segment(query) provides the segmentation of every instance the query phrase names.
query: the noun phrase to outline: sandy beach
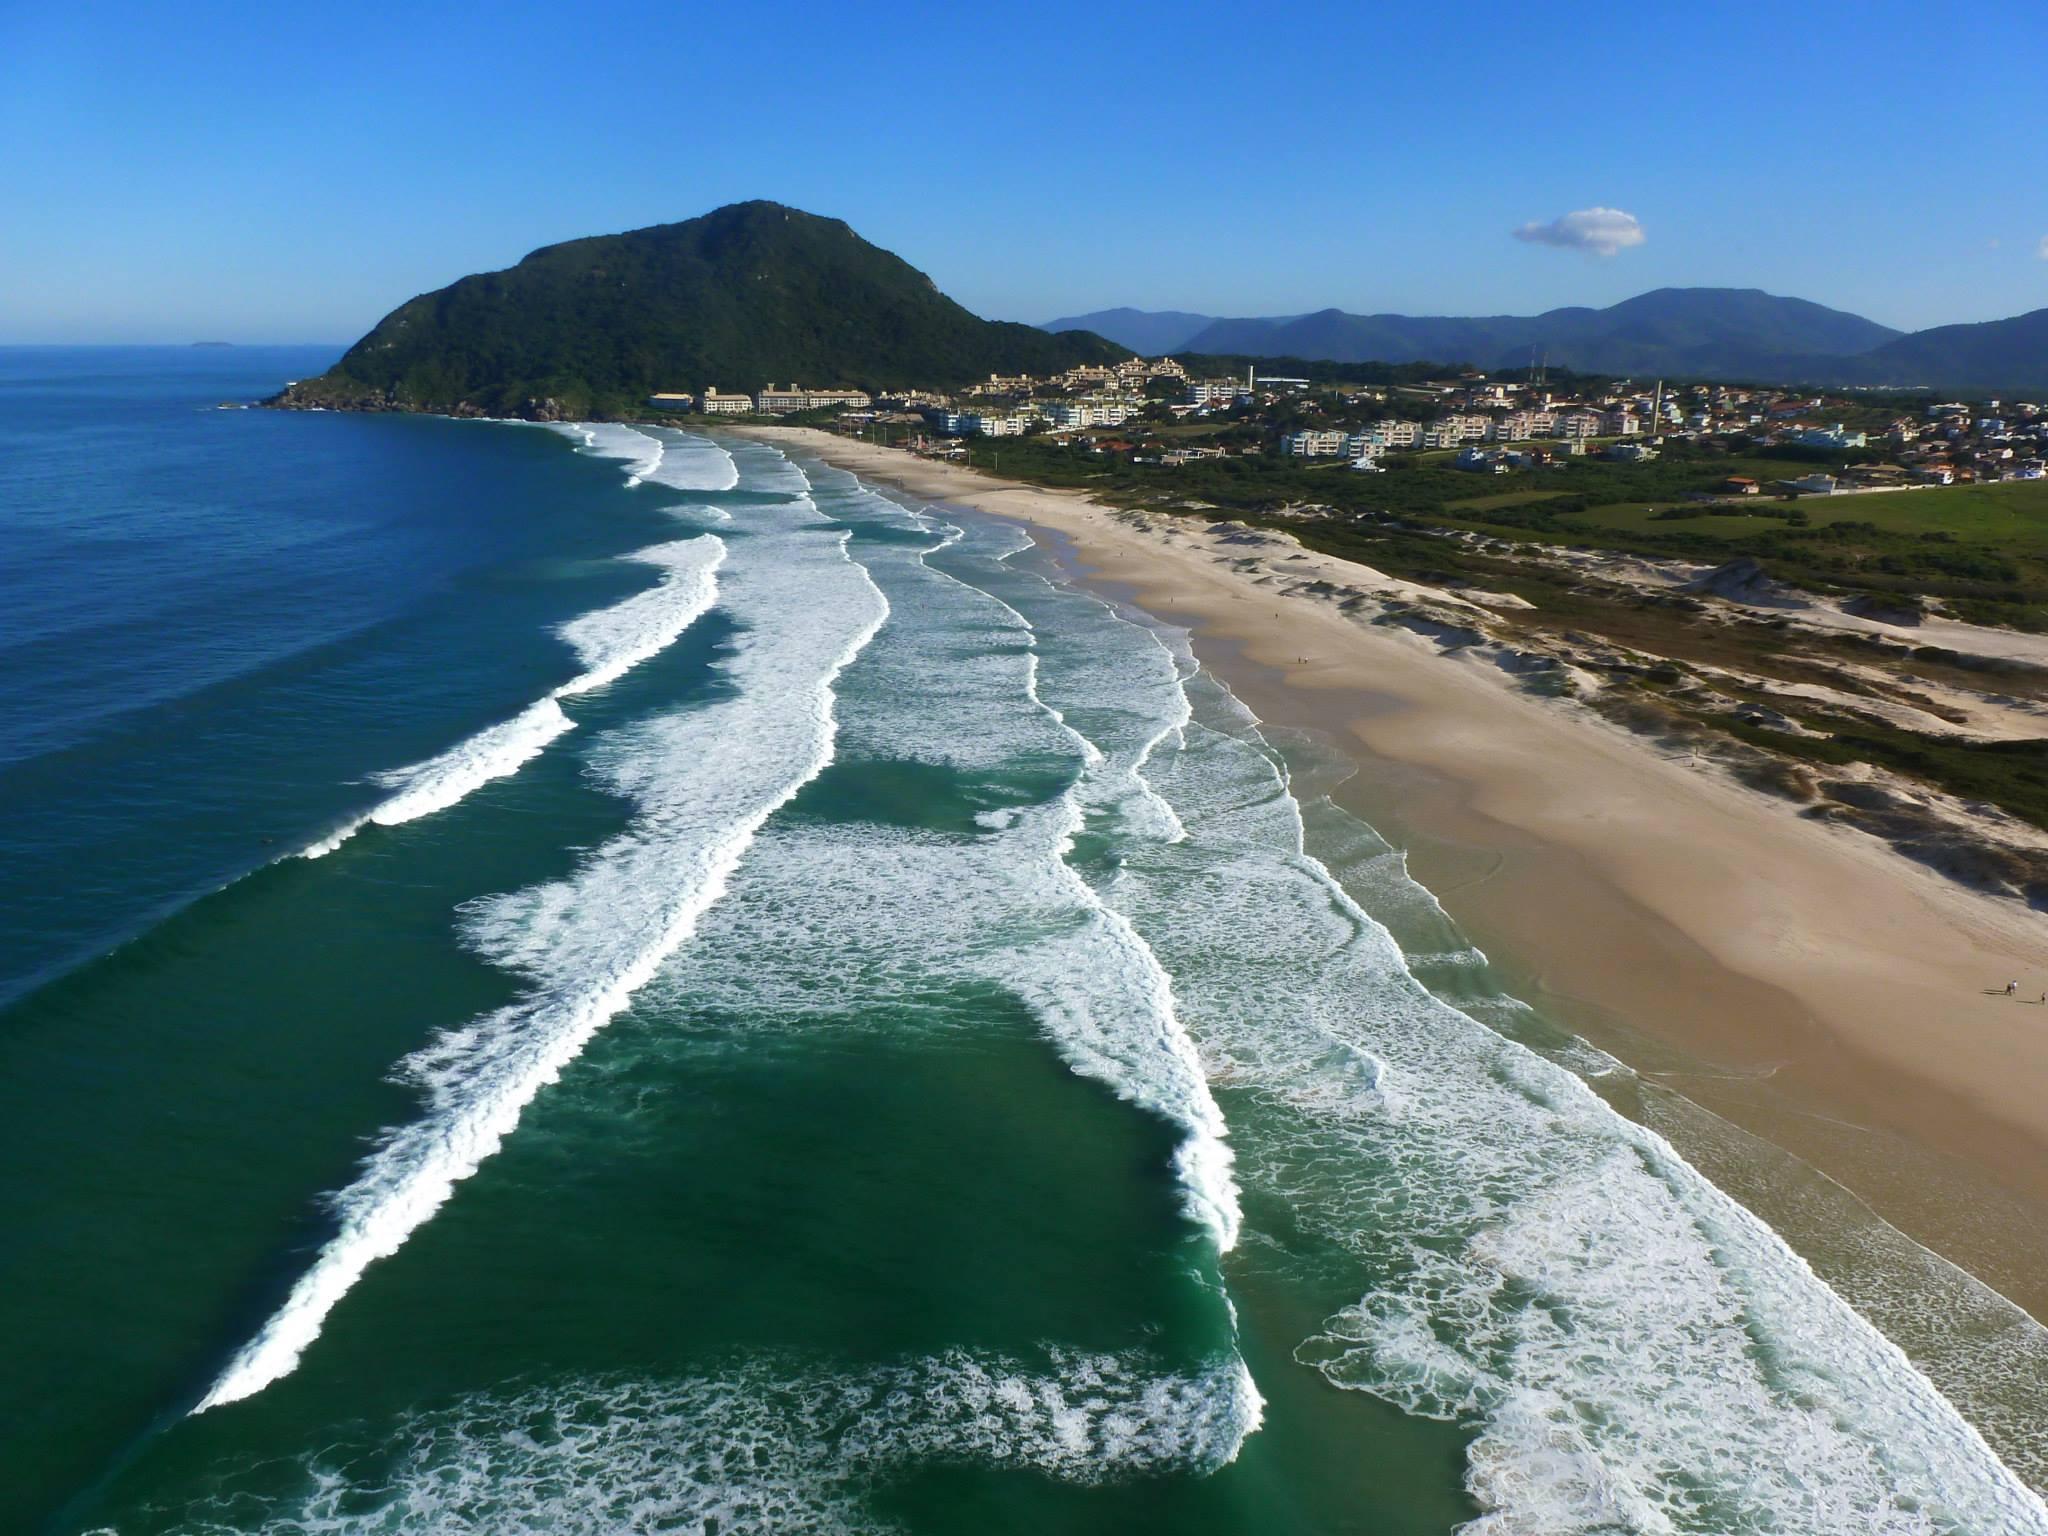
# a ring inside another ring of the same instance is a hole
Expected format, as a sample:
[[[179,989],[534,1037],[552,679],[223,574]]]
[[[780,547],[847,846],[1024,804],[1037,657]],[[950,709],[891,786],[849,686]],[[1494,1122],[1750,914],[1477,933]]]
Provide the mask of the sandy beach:
[[[1659,1084],[1802,1159],[1851,1191],[1893,1225],[2048,1319],[2048,1005],[2048,925],[2018,904],[1970,892],[1854,830],[1822,825],[1683,756],[1675,757],[1568,702],[1534,696],[1497,664],[1444,650],[1422,633],[1363,622],[1310,584],[1395,591],[1406,584],[1264,535],[1238,541],[1197,521],[1135,517],[1089,501],[805,429],[760,429],[763,435],[909,493],[1022,521],[1080,572],[1191,631],[1197,655],[1270,723],[1316,730],[1362,764],[1340,796],[1407,853],[1411,867],[1526,1000]]]

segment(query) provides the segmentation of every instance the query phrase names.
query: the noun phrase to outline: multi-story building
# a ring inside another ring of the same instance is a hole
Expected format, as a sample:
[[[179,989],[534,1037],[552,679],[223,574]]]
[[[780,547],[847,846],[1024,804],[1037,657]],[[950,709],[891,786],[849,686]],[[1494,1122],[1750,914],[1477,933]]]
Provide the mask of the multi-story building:
[[[1639,434],[1642,429],[1642,420],[1626,407],[1607,411],[1602,418],[1602,435],[1615,436],[1630,436]]]
[[[1059,376],[1058,383],[1065,388],[1079,392],[1099,388],[1112,382],[1117,376],[1112,369],[1099,365],[1076,365]]]
[[[1555,429],[1557,435],[1569,439],[1581,439],[1600,435],[1602,420],[1601,413],[1588,409],[1565,409],[1558,413]]]
[[[689,412],[694,404],[694,396],[683,392],[653,392],[647,399],[647,405],[653,410],[681,413]]]
[[[1185,367],[1170,356],[1154,359],[1132,358],[1116,365],[1114,372],[1118,381],[1140,387],[1151,377],[1185,378]]]
[[[745,393],[732,394],[723,392],[714,387],[706,387],[701,398],[701,409],[706,414],[749,414],[755,409],[753,398]]]
[[[1226,379],[1191,380],[1187,385],[1185,395],[1187,403],[1197,406],[1231,404],[1242,398],[1249,399],[1251,391],[1242,380]]]
[[[1549,411],[1518,410],[1494,419],[1489,426],[1488,439],[1497,442],[1517,442],[1554,434],[1556,426],[1556,414]]]
[[[1138,412],[1135,406],[1123,401],[1083,401],[1054,402],[1045,407],[1045,414],[1054,426],[1065,428],[1082,428],[1094,426],[1122,426]]]
[[[1418,422],[1388,418],[1376,422],[1366,429],[1366,434],[1377,448],[1413,448],[1420,445],[1422,437],[1422,427]]]
[[[866,408],[871,404],[870,397],[862,391],[847,389],[811,389],[793,384],[782,388],[772,385],[764,386],[758,397],[756,407],[762,414],[781,414],[827,408]]]
[[[1469,442],[1484,440],[1491,424],[1490,418],[1483,415],[1452,414],[1431,422],[1424,432],[1422,440],[1424,447],[1433,448],[1457,447]]]
[[[1305,430],[1286,435],[1282,440],[1283,451],[1293,455],[1307,457],[1340,457],[1346,454],[1349,439],[1345,433],[1332,430]]]
[[[960,417],[962,431],[966,434],[992,437],[1019,436],[1025,432],[1030,418],[1020,414],[970,414]]]

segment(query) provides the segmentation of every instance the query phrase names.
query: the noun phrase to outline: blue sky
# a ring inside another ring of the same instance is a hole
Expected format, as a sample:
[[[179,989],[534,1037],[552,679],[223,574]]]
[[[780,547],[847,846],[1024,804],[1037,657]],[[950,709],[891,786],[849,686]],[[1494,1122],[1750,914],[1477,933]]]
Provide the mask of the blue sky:
[[[2048,305],[2048,4],[1528,5],[1064,5],[997,6],[719,5],[159,6],[0,3],[0,341],[350,340],[405,298],[557,240],[682,218],[759,196],[842,217],[983,315],[1033,320],[1120,304],[1246,315],[1322,308],[1473,314],[1607,303],[1659,285],[1756,285],[1910,327],[2007,315]],[[1632,215],[1642,239],[1607,256],[1512,234],[1588,208]]]

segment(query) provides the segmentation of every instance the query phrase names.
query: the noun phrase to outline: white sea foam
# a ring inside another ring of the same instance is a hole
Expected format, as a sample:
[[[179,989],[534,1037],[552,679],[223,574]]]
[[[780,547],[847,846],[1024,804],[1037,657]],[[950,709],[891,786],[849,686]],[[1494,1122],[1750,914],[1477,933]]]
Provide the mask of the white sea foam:
[[[708,438],[667,427],[631,427],[619,423],[548,423],[555,430],[575,440],[587,453],[620,462],[629,488],[646,483],[683,491],[725,491],[739,485],[738,466],[730,452]]]
[[[658,567],[664,575],[655,587],[562,625],[557,632],[574,650],[586,669],[511,719],[483,730],[432,759],[376,775],[373,781],[398,793],[300,851],[302,858],[318,858],[332,852],[367,824],[397,825],[449,808],[486,783],[511,774],[576,724],[559,708],[559,700],[601,689],[668,647],[712,606],[717,595],[716,576],[726,552],[724,543],[710,534],[641,549],[629,558]]]
[[[596,769],[637,807],[628,829],[590,854],[568,878],[477,904],[468,916],[468,935],[485,956],[524,975],[532,985],[515,1004],[447,1032],[401,1064],[400,1073],[424,1091],[424,1114],[388,1133],[355,1182],[333,1198],[339,1228],[275,1314],[231,1362],[194,1411],[243,1399],[293,1369],[333,1308],[373,1262],[395,1252],[503,1142],[526,1108],[695,930],[765,820],[831,760],[834,739],[833,682],[879,627],[887,611],[881,593],[845,552],[846,536],[821,527],[813,507],[794,505],[765,512],[730,575],[725,602],[744,629],[724,667],[732,696],[614,730],[598,743]]]
[[[1185,717],[1185,701],[1174,687],[1162,721],[1148,722],[1105,754],[1037,696],[1034,634],[1023,616],[1000,599],[933,566],[929,559],[961,538],[962,529],[904,511],[870,492],[838,490],[848,512],[932,533],[929,545],[883,545],[866,558],[877,581],[901,584],[917,614],[916,644],[882,645],[864,659],[845,740],[848,753],[983,771],[1024,761],[1059,763],[1072,782],[1049,802],[1002,807],[1001,824],[972,839],[906,835],[892,839],[888,854],[899,888],[948,891],[948,907],[964,918],[952,964],[998,983],[1025,1002],[1069,1065],[1180,1129],[1176,1168],[1190,1217],[1206,1228],[1220,1252],[1234,1246],[1241,1220],[1225,1124],[1190,1040],[1176,1017],[1171,980],[1123,916],[1104,905],[1068,863],[1072,843],[1091,814],[1172,836],[1179,826],[1136,777],[1133,766]],[[840,833],[808,834],[796,864],[813,895],[822,867],[866,888],[859,898],[786,906],[851,910],[873,918],[872,852],[851,852]],[[810,943],[807,954],[863,947],[853,936],[835,934],[830,944]],[[944,676],[948,707],[930,708],[933,676]],[[974,554],[985,561],[1020,546],[984,546]],[[1153,646],[1171,684],[1174,664]],[[904,881],[906,859],[924,878]],[[824,472],[819,494],[840,483]],[[918,924],[929,945],[930,917]]]
[[[921,1467],[965,1464],[1022,1471],[1084,1485],[1144,1476],[1208,1474],[1229,1463],[1261,1417],[1259,1393],[1234,1355],[1194,1372],[1168,1372],[1139,1354],[1094,1354],[1054,1349],[1031,1361],[953,1351],[903,1363],[833,1371],[781,1358],[749,1360],[712,1375],[674,1381],[579,1381],[507,1395],[478,1395],[404,1421],[384,1444],[340,1458],[331,1450],[307,1464],[306,1491],[284,1500],[262,1500],[232,1484],[194,1508],[180,1510],[179,1529],[203,1536],[232,1531],[260,1536],[371,1530],[402,1536],[490,1533],[494,1536],[654,1536],[682,1532],[888,1532],[899,1528],[869,1507],[872,1486]]]
[[[451,807],[486,782],[509,775],[574,725],[550,695],[502,724],[485,729],[432,759],[375,776],[375,782],[398,791],[369,812],[302,850],[301,857],[318,858],[335,850],[365,824],[396,825]]]
[[[658,465],[643,474],[644,479],[672,489],[687,491],[724,491],[736,488],[740,480],[739,468],[732,454],[719,444],[705,437],[671,428],[651,428],[666,450]]]
[[[712,606],[717,596],[717,574],[728,549],[717,537],[707,534],[642,549],[629,558],[657,567],[663,574],[658,586],[561,625],[557,632],[573,649],[586,670],[556,690],[556,697],[569,697],[603,688],[671,645]]]
[[[552,429],[575,440],[590,454],[622,462],[628,486],[637,486],[660,466],[665,455],[665,441],[651,432],[613,423],[565,423],[547,423]]]
[[[1272,759],[1219,694],[1206,726],[1192,726],[1146,770],[1188,826],[1185,841],[1128,844],[1101,889],[1154,946],[1173,975],[1183,1016],[1214,1070],[1257,1095],[1262,1113],[1237,1127],[1240,1173],[1352,1256],[1362,1298],[1339,1311],[1300,1353],[1334,1381],[1473,1428],[1467,1484],[1487,1514],[1472,1529],[1493,1535],[1611,1531],[2016,1532],[2048,1530],[2048,1512],[1904,1356],[1835,1295],[1767,1228],[1697,1174],[1663,1139],[1618,1115],[1573,1074],[1444,1006],[1413,979],[1389,935],[1302,846],[1301,813]],[[1095,667],[1104,647],[1093,635],[1072,656],[1056,645],[1047,666]]]

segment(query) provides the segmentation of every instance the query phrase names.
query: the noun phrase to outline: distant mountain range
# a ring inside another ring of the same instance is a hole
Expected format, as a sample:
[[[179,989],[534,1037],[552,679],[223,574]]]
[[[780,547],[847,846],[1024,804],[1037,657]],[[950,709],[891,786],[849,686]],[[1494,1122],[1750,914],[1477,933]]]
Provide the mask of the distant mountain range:
[[[543,247],[507,270],[471,276],[402,304],[355,344],[328,373],[293,385],[274,402],[283,406],[577,418],[634,411],[653,391],[717,387],[750,392],[771,381],[868,387],[956,386],[995,372],[1053,374],[1075,364],[1122,360],[1130,351],[1097,336],[980,319],[941,293],[927,276],[855,234],[844,222],[759,200],[731,205],[692,220]]]
[[[747,392],[773,381],[868,387],[955,387],[994,373],[1055,374],[1072,365],[1175,352],[1278,358],[1521,366],[1540,355],[1552,365],[1586,372],[1846,385],[1924,385],[1947,391],[2048,393],[2048,310],[1988,324],[1941,327],[1905,335],[1857,316],[1748,289],[1659,289],[1604,309],[1566,308],[1531,317],[1414,317],[1325,311],[1293,317],[1233,319],[1119,309],[1035,326],[983,320],[942,294],[930,278],[835,220],[761,200],[731,205],[686,221],[544,247],[505,270],[474,275],[399,305],[324,374],[288,387],[277,405],[543,417],[605,416],[636,412],[651,392],[717,386]]]
[[[1570,307],[1526,317],[1415,317],[1391,314],[1355,315],[1334,308],[1298,316],[1239,319],[1119,309],[1047,322],[1049,332],[1089,331],[1148,354],[1172,352],[1355,362],[1462,362],[1489,369],[1526,366],[1538,355],[1554,366],[1594,373],[1742,379],[1784,383],[2048,391],[2048,309],[1985,324],[1940,327],[1908,335],[1849,313],[1752,289],[1664,288],[1600,309]]]

